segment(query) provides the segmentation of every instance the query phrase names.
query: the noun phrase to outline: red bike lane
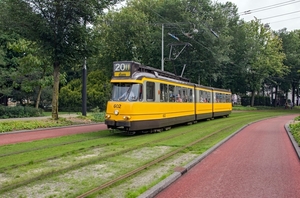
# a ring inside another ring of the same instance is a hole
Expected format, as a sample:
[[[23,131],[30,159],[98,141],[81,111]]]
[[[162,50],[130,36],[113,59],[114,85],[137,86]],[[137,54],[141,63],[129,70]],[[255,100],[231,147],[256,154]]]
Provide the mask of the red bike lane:
[[[251,124],[242,130],[215,150],[164,190],[155,196],[155,198],[257,198],[261,197],[266,198],[274,197],[279,198],[300,198],[300,164],[299,159],[293,147],[285,129],[284,125],[293,119],[295,115],[272,118]]]
[[[64,127],[56,128],[41,129],[23,132],[18,132],[6,133],[0,134],[0,145],[4,145],[23,142],[27,142],[37,140],[56,137],[69,135],[81,133],[95,132],[97,131],[106,130],[107,128],[106,124],[100,123],[102,124],[97,124],[81,125]]]

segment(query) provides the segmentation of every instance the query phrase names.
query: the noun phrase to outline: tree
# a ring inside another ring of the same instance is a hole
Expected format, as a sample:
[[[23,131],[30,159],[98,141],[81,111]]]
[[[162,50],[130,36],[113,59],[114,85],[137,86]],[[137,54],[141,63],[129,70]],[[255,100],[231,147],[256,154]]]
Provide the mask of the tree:
[[[33,93],[37,87],[37,95],[35,101],[35,107],[38,109],[43,88],[49,86],[53,83],[53,79],[51,75],[51,68],[50,64],[48,60],[50,60],[43,51],[41,47],[37,45],[37,43],[29,41],[23,39],[19,39],[19,40],[13,43],[9,44],[9,48],[14,51],[23,54],[23,55],[17,58],[18,66],[16,72],[13,77],[15,83],[15,87],[19,87],[21,91],[28,93]]]
[[[285,77],[285,81],[292,89],[292,101],[295,105],[294,96],[299,95],[299,91],[300,67],[300,30],[294,30],[296,31],[287,32],[286,30],[282,30],[278,32],[277,33],[282,40],[283,44],[283,51],[286,55],[286,59],[284,60],[284,64],[288,66],[290,70],[290,71]],[[297,95],[295,92],[295,90],[297,90]]]
[[[11,96],[14,89],[14,85],[13,78],[16,74],[17,64],[16,58],[20,57],[22,55],[19,53],[15,52],[12,50],[8,48],[8,46],[10,42],[15,42],[18,38],[19,40],[19,36],[15,34],[8,34],[3,31],[0,30],[1,34],[0,35],[0,70],[1,68],[0,77],[0,86],[1,90],[0,95],[0,101],[6,105],[7,105],[7,98]]]
[[[54,81],[53,88],[52,111],[52,119],[58,119],[58,107],[59,85],[59,78],[62,67],[66,67],[76,63],[89,55],[89,48],[85,46],[89,33],[86,24],[92,24],[95,20],[97,15],[102,13],[104,8],[117,2],[116,1],[106,0],[97,1],[91,0],[15,0],[3,0],[1,3],[2,9],[5,8],[5,12],[3,12],[1,24],[13,31],[17,32],[25,38],[32,41],[35,41],[40,44],[51,58],[51,62],[53,66],[53,77]]]
[[[133,60],[157,68],[161,68],[162,40],[163,35],[164,39],[165,70],[180,75],[183,67],[186,63],[187,67],[183,75],[197,83],[199,74],[201,72],[201,81],[208,84],[210,79],[222,78],[223,74],[220,69],[221,63],[228,59],[226,46],[230,43],[231,38],[223,34],[217,39],[217,32],[226,33],[227,30],[222,29],[228,26],[225,16],[231,15],[231,11],[235,13],[235,9],[223,13],[220,11],[216,13],[216,8],[212,6],[209,0],[186,1],[178,0],[169,0],[165,1],[155,0],[134,0],[129,2],[127,6],[118,11],[112,10],[106,15],[100,18],[95,29],[99,34],[97,43],[102,47],[99,53],[99,65],[105,65],[110,72],[112,62],[118,60]],[[190,44],[184,50],[180,53],[186,43]],[[171,44],[174,44],[171,53],[170,48]],[[162,25],[164,28],[164,34],[162,35]],[[177,37],[177,41],[170,35]]]
[[[282,50],[282,44],[280,39],[270,31],[266,28],[257,20],[253,20],[247,24],[246,22],[243,26],[247,32],[244,44],[248,46],[246,64],[246,72],[247,70],[246,80],[249,86],[249,91],[252,93],[251,106],[254,106],[254,101],[255,93],[259,90],[266,78],[273,76],[282,76],[287,70],[283,63],[285,56]]]

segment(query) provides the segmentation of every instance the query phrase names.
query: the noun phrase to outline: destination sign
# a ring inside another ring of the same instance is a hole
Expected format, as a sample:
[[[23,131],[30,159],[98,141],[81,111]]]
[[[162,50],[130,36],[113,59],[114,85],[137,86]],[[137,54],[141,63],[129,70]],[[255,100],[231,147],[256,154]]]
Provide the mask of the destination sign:
[[[117,77],[130,77],[131,75],[131,63],[129,62],[115,62],[114,65],[114,76]]]

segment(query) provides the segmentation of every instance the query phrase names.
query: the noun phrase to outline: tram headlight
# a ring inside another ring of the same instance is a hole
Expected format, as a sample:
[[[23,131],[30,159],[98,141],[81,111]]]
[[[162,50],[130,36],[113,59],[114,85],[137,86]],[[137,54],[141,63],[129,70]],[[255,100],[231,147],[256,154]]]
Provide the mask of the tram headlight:
[[[126,120],[130,120],[131,117],[129,116],[124,116],[123,119]]]
[[[116,115],[120,114],[119,113],[119,110],[115,110],[114,113]]]
[[[111,116],[107,114],[105,115],[105,119],[109,119]]]

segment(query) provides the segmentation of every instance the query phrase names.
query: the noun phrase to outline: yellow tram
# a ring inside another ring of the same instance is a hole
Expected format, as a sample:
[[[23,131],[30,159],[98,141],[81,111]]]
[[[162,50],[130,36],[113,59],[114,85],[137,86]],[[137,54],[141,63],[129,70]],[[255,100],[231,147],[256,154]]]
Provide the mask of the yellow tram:
[[[228,116],[232,112],[231,94],[230,90],[221,89],[203,86],[191,83],[186,78],[180,77],[168,72],[159,70],[148,66],[144,66],[139,63],[131,61],[119,61],[113,63],[114,72],[111,81],[113,87],[111,100],[107,102],[107,107],[105,119],[105,123],[109,129],[117,129],[128,132],[149,131],[158,131],[167,129],[174,125],[185,123],[190,123],[205,119],[224,116]]]

